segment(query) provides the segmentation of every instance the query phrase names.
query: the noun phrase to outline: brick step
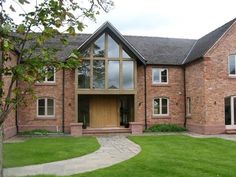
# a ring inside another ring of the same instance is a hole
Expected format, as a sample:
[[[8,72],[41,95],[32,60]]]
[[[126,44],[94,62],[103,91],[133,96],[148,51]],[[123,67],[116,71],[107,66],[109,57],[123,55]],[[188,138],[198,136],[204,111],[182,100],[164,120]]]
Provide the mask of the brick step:
[[[226,132],[226,134],[236,134],[236,129],[227,129]]]
[[[131,133],[131,129],[129,128],[87,128],[82,130],[83,135],[86,134],[84,135],[88,134],[90,135],[93,134],[108,134],[123,133]]]

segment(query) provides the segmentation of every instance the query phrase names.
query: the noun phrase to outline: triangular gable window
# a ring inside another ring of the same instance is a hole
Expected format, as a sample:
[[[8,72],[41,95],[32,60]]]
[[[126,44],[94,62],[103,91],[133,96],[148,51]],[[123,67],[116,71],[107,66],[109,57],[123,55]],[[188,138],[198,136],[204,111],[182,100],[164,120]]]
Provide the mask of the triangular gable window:
[[[123,49],[122,52],[122,57],[125,58],[131,58]]]

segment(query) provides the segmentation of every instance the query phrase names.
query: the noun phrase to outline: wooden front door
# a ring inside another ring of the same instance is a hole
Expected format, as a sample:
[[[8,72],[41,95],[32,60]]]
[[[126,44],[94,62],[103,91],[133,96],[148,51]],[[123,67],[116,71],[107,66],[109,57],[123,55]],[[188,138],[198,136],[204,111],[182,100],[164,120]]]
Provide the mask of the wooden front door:
[[[118,108],[119,110],[118,104],[119,104],[116,96],[110,96],[100,95],[98,96],[91,96],[90,101],[90,127],[95,128],[115,127],[118,127],[119,125],[119,115]]]

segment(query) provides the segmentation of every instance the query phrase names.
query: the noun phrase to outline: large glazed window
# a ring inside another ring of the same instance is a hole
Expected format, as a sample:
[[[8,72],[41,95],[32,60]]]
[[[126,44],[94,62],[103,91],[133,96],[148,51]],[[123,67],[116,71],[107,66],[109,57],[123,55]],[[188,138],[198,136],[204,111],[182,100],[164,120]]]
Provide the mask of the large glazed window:
[[[228,69],[229,67],[228,71],[229,75],[234,76],[236,76],[236,55],[230,55],[229,57],[229,61],[228,62],[229,66]]]
[[[90,61],[88,60],[83,60],[81,63],[80,67],[78,69],[78,87],[81,88],[90,88]]]
[[[120,86],[120,79],[119,74],[120,68],[119,70],[120,66],[119,61],[109,61],[108,66],[108,88],[111,89],[118,89]]]
[[[136,64],[135,60],[131,58],[124,48],[111,36],[106,33],[96,39],[94,43],[85,50],[81,52],[83,57],[82,60],[81,65],[78,69],[78,89],[89,89],[98,90],[105,89],[114,90],[112,89],[135,90],[135,82]]]
[[[133,61],[123,61],[123,86],[124,89],[133,89],[134,87],[134,79],[133,81],[134,75],[134,65]]]
[[[105,88],[105,61],[103,60],[94,60],[93,63],[93,88]]]

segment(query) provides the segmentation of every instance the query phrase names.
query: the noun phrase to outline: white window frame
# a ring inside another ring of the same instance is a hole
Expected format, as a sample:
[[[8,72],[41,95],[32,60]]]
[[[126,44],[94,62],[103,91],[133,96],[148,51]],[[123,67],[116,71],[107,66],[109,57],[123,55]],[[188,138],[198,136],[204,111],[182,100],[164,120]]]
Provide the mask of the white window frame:
[[[54,118],[55,116],[55,99],[50,97],[41,97],[37,99],[37,103],[36,107],[37,111],[37,117],[47,117]],[[39,107],[38,109],[39,104],[39,100],[40,100],[43,99],[45,100],[45,115],[39,115]],[[47,103],[48,99],[52,99],[53,101],[53,115],[48,115],[47,110],[48,112],[47,107],[48,109],[48,104]]]
[[[46,76],[45,75],[45,80],[44,78],[43,83],[56,83],[56,71],[55,67],[51,67],[54,69],[53,81],[48,81],[49,78]],[[44,67],[46,68],[44,69],[48,71],[48,67]]]
[[[169,116],[169,98],[165,97],[156,97],[158,98],[154,98],[153,101],[153,116]],[[154,107],[155,103],[154,103],[156,99],[159,99],[160,101],[160,114],[155,114]],[[166,99],[167,101],[167,114],[162,114],[162,99]]]
[[[152,68],[152,84],[168,84],[169,81],[168,76],[168,69],[166,68]],[[167,81],[166,82],[162,82],[161,79],[161,72],[162,70],[166,70],[167,72]],[[154,70],[158,70],[159,74],[159,82],[154,80]]]
[[[231,76],[236,77],[236,71],[235,74],[230,74],[230,56],[234,56],[235,64],[235,72],[236,70],[236,54],[232,54],[228,56],[228,75]]]
[[[186,97],[186,114],[187,116],[191,116],[192,107],[190,106],[192,106],[191,103],[191,97]]]

